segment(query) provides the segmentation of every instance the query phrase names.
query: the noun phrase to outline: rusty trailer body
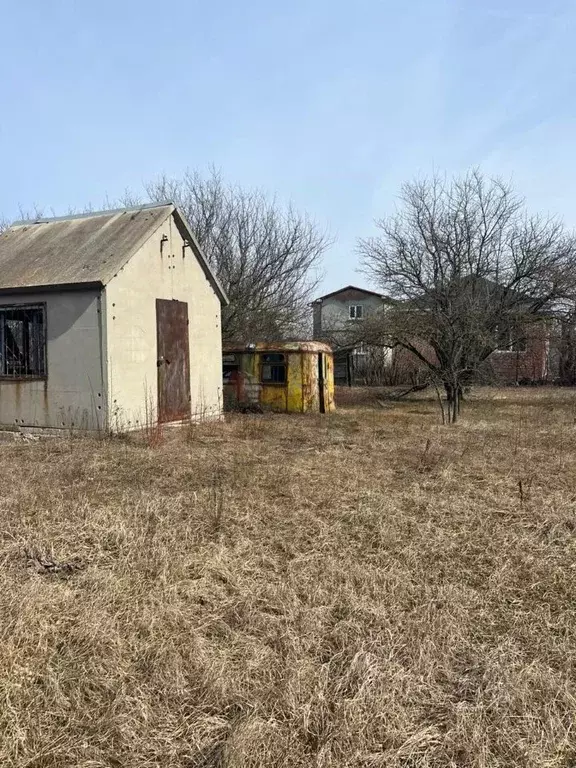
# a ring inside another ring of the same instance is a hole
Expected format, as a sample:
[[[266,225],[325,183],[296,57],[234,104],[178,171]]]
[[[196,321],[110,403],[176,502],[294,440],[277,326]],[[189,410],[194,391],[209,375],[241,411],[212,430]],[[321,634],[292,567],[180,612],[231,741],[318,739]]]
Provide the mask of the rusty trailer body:
[[[287,342],[260,342],[244,346],[226,346],[223,351],[224,397],[225,407],[230,410],[240,407],[260,407],[265,410],[300,413],[307,412],[329,412],[334,410],[334,375],[332,349],[324,343],[308,341]]]

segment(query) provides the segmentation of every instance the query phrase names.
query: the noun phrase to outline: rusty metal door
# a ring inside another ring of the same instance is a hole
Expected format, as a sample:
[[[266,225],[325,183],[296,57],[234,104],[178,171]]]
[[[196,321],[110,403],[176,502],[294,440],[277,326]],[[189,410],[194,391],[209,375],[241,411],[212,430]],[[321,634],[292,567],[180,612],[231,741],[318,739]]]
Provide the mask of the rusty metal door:
[[[182,420],[190,417],[190,368],[189,353],[188,308],[187,303],[173,300],[156,299],[157,345],[158,391],[158,421],[162,423]]]

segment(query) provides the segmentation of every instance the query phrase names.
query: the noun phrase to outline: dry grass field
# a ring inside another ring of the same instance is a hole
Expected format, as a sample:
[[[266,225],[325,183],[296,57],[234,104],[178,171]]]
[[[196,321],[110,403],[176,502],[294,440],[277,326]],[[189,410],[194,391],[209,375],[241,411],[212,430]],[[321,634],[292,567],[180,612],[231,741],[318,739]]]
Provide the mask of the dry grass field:
[[[71,438],[0,444],[0,765],[4,768],[253,768],[264,766],[353,768],[446,766],[564,768],[576,766],[576,391],[480,389],[471,396],[458,426],[441,427],[434,401],[420,398],[378,408],[370,394],[352,393],[358,400],[330,416],[233,416],[224,423],[169,433],[151,446],[135,437],[102,441]]]

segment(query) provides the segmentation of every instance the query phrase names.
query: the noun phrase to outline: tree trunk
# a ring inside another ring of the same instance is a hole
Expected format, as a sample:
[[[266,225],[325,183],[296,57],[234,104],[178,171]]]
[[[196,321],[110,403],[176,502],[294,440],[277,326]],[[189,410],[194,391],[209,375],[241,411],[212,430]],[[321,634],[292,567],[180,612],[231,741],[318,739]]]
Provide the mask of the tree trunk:
[[[462,386],[444,382],[448,406],[447,410],[448,414],[448,423],[456,423],[457,421],[460,410],[460,406],[462,391]]]
[[[452,424],[457,422],[460,410],[460,387],[456,386],[453,390],[452,416]]]
[[[446,423],[446,414],[440,391],[440,390],[436,381],[434,381],[434,385],[441,414],[442,424],[445,425]]]

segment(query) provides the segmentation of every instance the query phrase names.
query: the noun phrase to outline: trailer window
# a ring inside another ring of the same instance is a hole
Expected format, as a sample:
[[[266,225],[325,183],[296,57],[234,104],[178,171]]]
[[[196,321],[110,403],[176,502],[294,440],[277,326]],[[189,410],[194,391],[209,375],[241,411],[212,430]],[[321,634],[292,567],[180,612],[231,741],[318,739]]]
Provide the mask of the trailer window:
[[[223,378],[224,384],[229,383],[233,380],[234,376],[239,370],[239,363],[235,355],[231,354],[223,355]]]
[[[261,379],[262,383],[274,383],[281,384],[286,382],[286,364],[285,355],[280,353],[266,353],[261,355]]]
[[[23,305],[8,307],[0,307],[0,377],[9,378],[44,378],[46,374],[46,342],[45,311],[43,306],[33,305]]]

